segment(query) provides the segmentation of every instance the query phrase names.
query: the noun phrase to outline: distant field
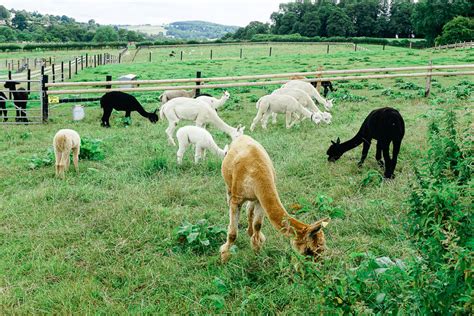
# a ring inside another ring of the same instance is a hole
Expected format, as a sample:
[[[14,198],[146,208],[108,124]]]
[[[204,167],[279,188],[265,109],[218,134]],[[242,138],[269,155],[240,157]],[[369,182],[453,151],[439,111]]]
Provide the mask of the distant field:
[[[128,30],[137,31],[147,34],[152,35],[158,35],[161,33],[166,36],[166,29],[161,25],[134,25],[132,26],[122,26]]]
[[[122,124],[123,111],[112,114],[110,129],[100,128],[101,110],[97,102],[87,103],[85,121],[71,121],[71,104],[52,108],[50,124],[35,126],[0,126],[0,288],[0,310],[5,314],[285,314],[389,314],[384,304],[396,302],[400,314],[415,314],[412,301],[400,299],[401,293],[411,291],[393,279],[388,286],[401,288],[380,298],[379,279],[361,275],[358,285],[371,294],[346,303],[358,290],[343,282],[347,273],[360,271],[366,256],[398,258],[406,262],[419,259],[406,230],[407,201],[415,174],[413,169],[427,151],[427,128],[433,113],[451,107],[457,114],[459,131],[466,131],[472,124],[473,76],[434,78],[431,98],[423,98],[425,78],[335,82],[336,91],[330,97],[335,99],[332,124],[316,126],[307,120],[289,130],[285,129],[282,115],[276,125],[246,133],[260,142],[267,150],[274,163],[281,200],[289,212],[301,221],[312,222],[325,216],[333,218],[326,229],[328,250],[320,263],[307,261],[292,250],[287,240],[265,221],[262,229],[268,240],[259,254],[252,253],[246,231],[246,213],[242,212],[235,253],[227,265],[219,263],[219,247],[225,236],[219,235],[207,246],[192,248],[181,243],[176,231],[186,222],[196,224],[203,219],[210,225],[225,229],[228,224],[228,211],[219,159],[211,154],[197,166],[193,165],[191,149],[187,152],[182,166],[176,166],[176,148],[168,145],[165,136],[166,121],[153,125],[133,111],[131,127]],[[328,55],[325,47],[309,45],[277,45],[269,58],[268,47],[248,45],[239,59],[239,46],[188,47],[183,61],[166,55],[171,49],[141,50],[135,63],[114,64],[84,70],[75,77],[75,81],[104,80],[106,75],[138,74],[140,79],[191,78],[199,71],[206,77],[313,71],[322,65],[326,70],[417,65],[438,64],[474,63],[474,51],[466,49],[436,51],[362,45],[366,49],[355,52],[349,47],[331,47]],[[345,141],[355,135],[370,110],[385,106],[397,107],[405,118],[406,128],[394,181],[382,181],[375,158],[375,141],[363,168],[356,167],[362,148],[347,152],[335,165],[327,162],[326,149],[338,137]],[[80,160],[80,174],[68,173],[64,181],[56,179],[52,164],[30,170],[29,164],[46,158],[55,132],[61,128],[74,128],[84,137],[102,140],[103,161]],[[276,87],[230,88],[231,98],[218,113],[228,124],[249,126],[256,113],[255,101]],[[149,112],[159,107],[159,92],[135,94]],[[216,142],[222,147],[231,141],[225,134],[211,127]],[[223,92],[219,89],[203,91],[218,96]],[[339,291],[342,299],[331,299],[329,295]],[[208,50],[212,48],[216,58],[209,61]],[[146,60],[151,50],[152,62]]]

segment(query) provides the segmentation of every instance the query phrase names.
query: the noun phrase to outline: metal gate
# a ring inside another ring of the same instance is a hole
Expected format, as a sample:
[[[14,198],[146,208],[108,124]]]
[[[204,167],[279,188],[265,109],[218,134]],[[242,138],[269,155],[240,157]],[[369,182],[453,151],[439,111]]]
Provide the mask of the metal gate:
[[[16,125],[39,124],[43,123],[43,97],[42,84],[40,79],[34,80],[18,79],[12,78],[14,79],[0,79],[0,125]]]

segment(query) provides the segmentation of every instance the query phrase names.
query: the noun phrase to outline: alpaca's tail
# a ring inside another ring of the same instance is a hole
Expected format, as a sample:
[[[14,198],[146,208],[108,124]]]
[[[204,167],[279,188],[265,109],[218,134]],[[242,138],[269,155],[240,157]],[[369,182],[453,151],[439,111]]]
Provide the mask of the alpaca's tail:
[[[55,139],[55,143],[54,145],[57,151],[61,152],[65,152],[67,150],[68,146],[68,139],[66,135],[62,134],[60,135],[58,135]]]

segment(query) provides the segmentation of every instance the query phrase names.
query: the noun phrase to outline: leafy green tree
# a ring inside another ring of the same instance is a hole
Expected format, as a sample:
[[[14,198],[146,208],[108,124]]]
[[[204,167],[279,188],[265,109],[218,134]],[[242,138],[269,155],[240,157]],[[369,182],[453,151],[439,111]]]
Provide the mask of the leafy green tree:
[[[302,24],[303,28],[299,30],[299,33],[304,36],[313,37],[319,35],[321,24],[320,17],[317,11],[308,11],[310,12],[306,12],[303,16],[303,20]]]
[[[459,15],[462,16],[473,16],[474,4],[471,0],[452,0],[448,1],[444,0],[420,0],[415,6],[412,18],[415,30],[418,34],[416,35],[424,35],[427,40],[431,43],[433,43],[436,37],[441,34],[444,25],[454,17]]]
[[[467,41],[474,39],[474,18],[471,18],[458,16],[453,19],[444,25],[443,28],[442,34],[436,38],[436,43],[439,45],[449,44],[458,42]]]
[[[390,17],[390,28],[393,32],[401,37],[408,38],[414,31],[412,21],[412,17],[414,5],[411,0],[394,0],[391,2]]]
[[[22,31],[26,29],[28,25],[26,15],[22,12],[17,12],[12,20],[12,25],[16,28]]]
[[[17,37],[14,30],[9,27],[5,27],[3,26],[1,27],[0,28],[0,36],[1,36],[5,39],[2,41],[7,42],[11,42],[16,41]]]
[[[327,20],[326,31],[327,36],[340,36],[347,37],[352,36],[355,32],[354,26],[348,15],[344,11],[337,6],[334,10],[332,10]]]
[[[119,37],[117,32],[113,27],[109,26],[102,26],[97,29],[97,30],[93,39],[94,42],[107,42],[118,41]]]
[[[8,20],[10,17],[10,12],[2,5],[0,5],[0,20]]]
[[[378,34],[378,29],[377,20],[379,13],[380,9],[380,5],[378,0],[355,0],[347,1],[340,2],[343,9],[352,21],[354,25],[357,36],[373,36]]]

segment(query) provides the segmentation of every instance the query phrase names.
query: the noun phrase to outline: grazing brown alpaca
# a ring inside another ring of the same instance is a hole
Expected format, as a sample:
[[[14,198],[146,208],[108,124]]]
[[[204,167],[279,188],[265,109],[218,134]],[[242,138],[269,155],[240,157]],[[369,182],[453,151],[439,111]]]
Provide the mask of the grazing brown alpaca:
[[[309,225],[292,218],[286,211],[281,202],[275,184],[275,172],[270,158],[264,148],[251,137],[243,135],[237,138],[232,142],[229,150],[222,163],[222,174],[226,185],[230,219],[226,243],[221,246],[220,251],[222,261],[226,262],[230,256],[230,249],[237,237],[240,208],[244,202],[249,201],[248,208],[248,233],[251,237],[251,244],[254,250],[258,251],[265,241],[265,237],[261,231],[263,221],[265,214],[274,227],[290,239],[293,247],[302,254],[318,257],[325,248],[325,238],[322,230],[328,223],[329,219],[325,218]]]

